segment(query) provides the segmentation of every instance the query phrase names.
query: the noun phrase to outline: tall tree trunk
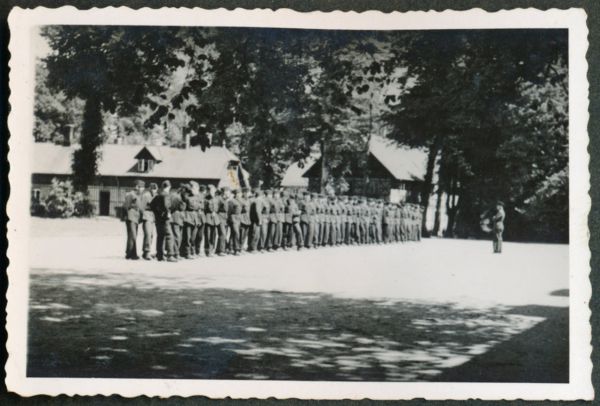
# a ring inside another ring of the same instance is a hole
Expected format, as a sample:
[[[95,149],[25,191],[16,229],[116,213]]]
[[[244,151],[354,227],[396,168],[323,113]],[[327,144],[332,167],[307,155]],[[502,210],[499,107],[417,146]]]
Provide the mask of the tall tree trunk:
[[[433,175],[436,161],[440,147],[441,141],[441,137],[439,135],[435,137],[433,142],[429,149],[426,172],[420,196],[421,204],[424,208],[421,227],[422,227],[422,236],[428,236],[428,232],[426,228],[429,203],[429,199],[432,189]]]
[[[441,203],[443,195],[443,190],[440,185],[438,180],[437,194],[436,205],[435,217],[434,220],[434,224],[432,233],[434,236],[438,236],[439,234],[440,227],[441,223],[441,207],[442,207]]]
[[[74,190],[87,193],[89,187],[94,181],[97,173],[99,154],[98,148],[102,143],[102,127],[103,123],[101,102],[96,97],[90,96],[86,101],[84,110],[80,143],[80,148],[74,151],[72,160],[73,182]]]
[[[457,186],[457,180],[454,176],[451,181],[449,190],[446,202],[446,209],[448,218],[448,222],[446,232],[446,236],[452,238],[456,236],[455,230],[456,226],[456,220],[459,208],[459,204],[461,200],[459,194],[459,190]]]

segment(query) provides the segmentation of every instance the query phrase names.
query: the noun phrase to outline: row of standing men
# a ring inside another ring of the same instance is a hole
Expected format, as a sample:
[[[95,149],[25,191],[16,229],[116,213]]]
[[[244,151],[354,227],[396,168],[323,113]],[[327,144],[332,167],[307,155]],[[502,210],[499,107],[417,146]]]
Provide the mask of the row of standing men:
[[[263,252],[295,248],[299,250],[328,246],[370,244],[417,241],[421,238],[422,207],[417,205],[387,202],[381,199],[352,196],[328,196],[307,192],[290,193],[284,190],[268,190],[243,188],[232,190],[226,187],[218,189],[212,185],[206,187],[194,181],[181,185],[178,190],[173,190],[168,180],[163,181],[159,190],[157,184],[151,183],[147,189],[143,181],[137,180],[135,190],[126,194],[123,213],[127,231],[126,259],[138,259],[137,238],[140,225],[143,233],[142,257],[147,260],[154,259],[175,262],[182,258],[189,259],[205,256]],[[153,240],[156,244],[156,256],[152,252]]]

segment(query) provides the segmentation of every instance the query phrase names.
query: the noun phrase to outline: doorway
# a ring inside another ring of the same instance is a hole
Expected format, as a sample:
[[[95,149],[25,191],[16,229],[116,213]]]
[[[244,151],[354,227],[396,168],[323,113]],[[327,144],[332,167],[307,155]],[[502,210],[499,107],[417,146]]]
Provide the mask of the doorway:
[[[110,191],[100,191],[99,196],[99,215],[104,216],[109,216],[110,214]]]

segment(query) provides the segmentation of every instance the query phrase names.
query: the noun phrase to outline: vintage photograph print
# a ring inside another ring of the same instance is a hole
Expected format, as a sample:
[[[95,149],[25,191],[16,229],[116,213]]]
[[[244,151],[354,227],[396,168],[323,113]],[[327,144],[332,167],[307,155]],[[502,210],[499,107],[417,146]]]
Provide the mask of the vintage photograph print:
[[[586,16],[582,10],[416,13],[300,13],[289,10],[105,9],[82,11],[72,8],[13,10],[10,17],[10,153],[8,339],[7,388],[22,394],[99,394],[232,397],[496,399],[592,399],[589,312],[588,198]]]

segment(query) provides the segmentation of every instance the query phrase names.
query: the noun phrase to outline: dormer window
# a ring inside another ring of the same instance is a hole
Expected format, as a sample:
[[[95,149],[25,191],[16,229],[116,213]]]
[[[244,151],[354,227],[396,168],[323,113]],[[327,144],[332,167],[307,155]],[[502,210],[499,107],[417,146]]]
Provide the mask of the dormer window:
[[[150,171],[153,169],[155,161],[151,159],[138,159],[138,172],[145,173]]]
[[[154,147],[143,147],[134,158],[137,160],[137,166],[136,171],[140,173],[146,173],[152,171],[155,165],[161,161],[160,153],[158,149]]]

